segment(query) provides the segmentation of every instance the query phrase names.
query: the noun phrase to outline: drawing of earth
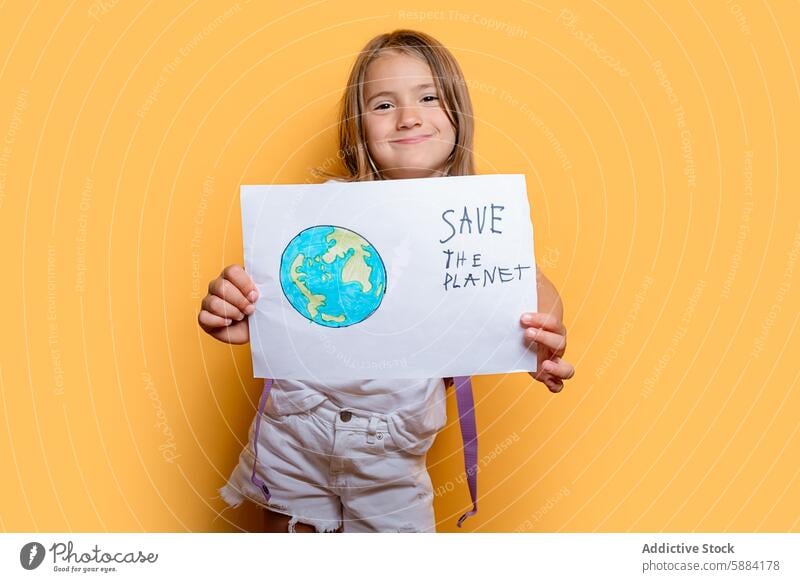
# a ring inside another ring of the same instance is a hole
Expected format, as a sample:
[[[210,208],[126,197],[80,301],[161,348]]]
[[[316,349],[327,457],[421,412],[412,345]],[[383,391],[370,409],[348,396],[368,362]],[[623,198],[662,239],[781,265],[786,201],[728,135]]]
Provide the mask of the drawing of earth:
[[[365,321],[380,305],[386,289],[386,271],[379,253],[367,240],[354,231],[339,226],[319,225],[304,229],[291,240],[282,254],[280,269],[280,282],[284,294],[294,309],[309,321],[328,327],[345,327]]]

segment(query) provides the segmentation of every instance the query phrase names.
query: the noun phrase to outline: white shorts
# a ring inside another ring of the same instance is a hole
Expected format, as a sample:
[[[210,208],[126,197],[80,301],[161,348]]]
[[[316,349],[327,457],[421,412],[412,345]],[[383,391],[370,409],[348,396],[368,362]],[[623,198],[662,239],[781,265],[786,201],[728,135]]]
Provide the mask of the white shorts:
[[[328,399],[306,412],[277,415],[268,402],[259,429],[258,461],[256,473],[266,484],[272,496],[267,503],[265,496],[251,481],[253,466],[253,442],[256,418],[250,427],[249,440],[227,484],[219,490],[227,505],[236,507],[245,499],[290,517],[289,532],[298,521],[314,526],[318,532],[333,531],[343,525],[343,532],[434,532],[433,487],[426,465],[426,454],[409,454],[396,445],[389,433],[385,415],[348,408],[340,409]]]

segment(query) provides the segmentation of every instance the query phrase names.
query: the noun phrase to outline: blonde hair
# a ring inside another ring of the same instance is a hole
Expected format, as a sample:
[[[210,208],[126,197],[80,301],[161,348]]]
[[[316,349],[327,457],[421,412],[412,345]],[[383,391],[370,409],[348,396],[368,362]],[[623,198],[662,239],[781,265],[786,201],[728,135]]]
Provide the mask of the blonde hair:
[[[339,155],[346,175],[334,175],[325,171],[317,170],[318,176],[347,181],[365,181],[384,179],[369,153],[363,121],[365,106],[363,91],[364,81],[368,65],[385,52],[395,51],[419,58],[429,65],[442,107],[455,130],[455,145],[446,162],[444,175],[471,175],[475,173],[473,149],[474,127],[472,105],[463,74],[454,56],[443,45],[427,34],[412,30],[402,29],[377,36],[368,42],[354,62],[341,104],[338,129]]]

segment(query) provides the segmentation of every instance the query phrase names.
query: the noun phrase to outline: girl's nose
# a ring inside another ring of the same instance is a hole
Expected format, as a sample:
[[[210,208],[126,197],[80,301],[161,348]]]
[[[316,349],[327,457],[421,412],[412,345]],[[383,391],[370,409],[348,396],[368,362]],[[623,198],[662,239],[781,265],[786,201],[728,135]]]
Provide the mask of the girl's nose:
[[[408,128],[421,124],[421,119],[416,107],[401,107],[397,109],[399,113],[398,122],[398,128]]]

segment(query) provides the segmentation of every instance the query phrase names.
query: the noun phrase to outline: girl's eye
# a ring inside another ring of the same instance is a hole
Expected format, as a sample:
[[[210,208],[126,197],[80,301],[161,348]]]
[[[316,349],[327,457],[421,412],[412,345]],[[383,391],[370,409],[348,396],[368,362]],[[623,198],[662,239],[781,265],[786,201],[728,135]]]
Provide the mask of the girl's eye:
[[[383,102],[376,105],[372,110],[379,111],[385,111],[392,107],[392,104],[388,102]],[[434,95],[427,95],[422,98],[423,102],[427,103],[431,103],[439,100],[438,96]]]

